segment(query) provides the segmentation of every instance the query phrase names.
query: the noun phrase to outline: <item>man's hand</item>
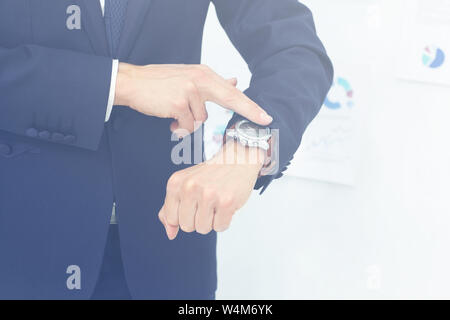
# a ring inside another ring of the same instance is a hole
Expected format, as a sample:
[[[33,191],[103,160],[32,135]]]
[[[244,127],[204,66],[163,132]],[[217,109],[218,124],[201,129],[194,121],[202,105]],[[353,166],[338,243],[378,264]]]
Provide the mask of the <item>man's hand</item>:
[[[264,152],[258,148],[247,148],[234,141],[229,141],[219,153],[212,159],[201,164],[173,173],[168,182],[165,202],[159,213],[159,218],[166,230],[167,235],[170,240],[175,239],[180,228],[187,233],[196,231],[201,234],[207,234],[213,230],[220,232],[225,231],[229,226],[234,213],[246,203],[252,191],[264,162]]]
[[[207,118],[207,113],[205,105],[205,101],[211,101],[231,110],[260,125],[269,125],[273,119],[259,106],[236,88],[236,79],[226,80],[219,76],[208,67],[203,65],[158,65],[138,66],[120,63],[116,86],[115,105],[126,105],[137,111],[147,115],[163,118],[171,118],[175,119],[171,126],[171,130],[184,129],[191,133],[195,130],[194,123],[203,123]]]

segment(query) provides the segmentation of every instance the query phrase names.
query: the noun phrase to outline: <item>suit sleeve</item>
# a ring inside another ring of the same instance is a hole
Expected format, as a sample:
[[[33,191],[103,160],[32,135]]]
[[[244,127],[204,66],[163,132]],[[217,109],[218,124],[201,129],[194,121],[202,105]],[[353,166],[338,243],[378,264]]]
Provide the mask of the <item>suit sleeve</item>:
[[[252,74],[251,85],[244,93],[266,110],[274,119],[271,128],[279,130],[279,171],[273,175],[260,177],[255,185],[255,189],[263,188],[261,193],[265,190],[272,180],[281,177],[299,146],[305,129],[317,114],[331,85],[333,77],[333,68],[324,48],[316,33],[312,15],[309,9],[295,0],[213,0],[219,20],[230,39],[247,63]],[[243,118],[235,113],[228,126],[232,125]]]
[[[14,48],[0,48],[0,130],[37,139],[58,143],[67,144],[91,150],[97,150],[103,132],[111,78],[112,62],[110,58],[102,57],[64,50],[54,49],[32,45],[26,45]]]

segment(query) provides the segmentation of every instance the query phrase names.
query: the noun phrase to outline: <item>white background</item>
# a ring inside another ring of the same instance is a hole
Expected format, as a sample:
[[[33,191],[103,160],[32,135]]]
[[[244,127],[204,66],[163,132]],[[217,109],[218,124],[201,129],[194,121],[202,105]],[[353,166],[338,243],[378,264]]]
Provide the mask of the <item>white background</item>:
[[[354,152],[353,187],[290,176],[277,181],[261,196],[255,193],[245,207],[235,215],[231,229],[219,236],[218,264],[219,276],[218,298],[255,299],[336,298],[450,298],[450,142],[450,88],[401,80],[397,76],[398,64],[402,59],[400,42],[405,36],[401,30],[405,16],[402,0],[309,0],[303,2],[313,10],[318,32],[324,43],[339,75],[350,76],[358,101],[356,122],[357,126]],[[246,89],[250,76],[246,66],[223,32],[211,7],[205,30],[203,61],[225,77],[238,76],[240,89]],[[214,117],[222,117],[216,106],[210,106]],[[431,4],[444,0],[429,0]],[[294,166],[301,168],[301,161]]]

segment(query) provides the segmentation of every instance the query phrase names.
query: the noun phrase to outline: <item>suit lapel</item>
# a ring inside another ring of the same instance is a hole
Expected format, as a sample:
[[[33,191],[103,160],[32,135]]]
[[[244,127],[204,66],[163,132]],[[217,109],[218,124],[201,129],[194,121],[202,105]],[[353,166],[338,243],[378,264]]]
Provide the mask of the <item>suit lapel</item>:
[[[119,59],[127,59],[129,55],[130,55],[138,36],[139,35],[143,25],[143,23],[149,11],[152,0],[129,0],[125,24],[124,29],[123,28],[119,47],[119,51],[118,53]],[[91,1],[93,0],[86,0]]]
[[[94,50],[97,55],[109,56],[109,48],[108,46],[104,20],[99,0],[82,0],[82,3],[84,3],[84,8],[86,8],[86,14],[83,16],[87,19],[82,19],[83,27],[89,38],[92,46]]]

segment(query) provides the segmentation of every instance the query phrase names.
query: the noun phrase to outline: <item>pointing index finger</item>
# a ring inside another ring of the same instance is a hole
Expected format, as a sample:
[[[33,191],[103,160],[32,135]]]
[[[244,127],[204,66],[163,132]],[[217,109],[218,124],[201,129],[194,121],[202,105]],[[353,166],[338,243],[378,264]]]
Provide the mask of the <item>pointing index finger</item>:
[[[264,126],[269,125],[274,119],[261,107],[236,88],[233,89],[225,93],[225,97],[224,95],[217,97],[218,103],[225,108],[233,111],[237,113],[251,121],[257,124]]]

